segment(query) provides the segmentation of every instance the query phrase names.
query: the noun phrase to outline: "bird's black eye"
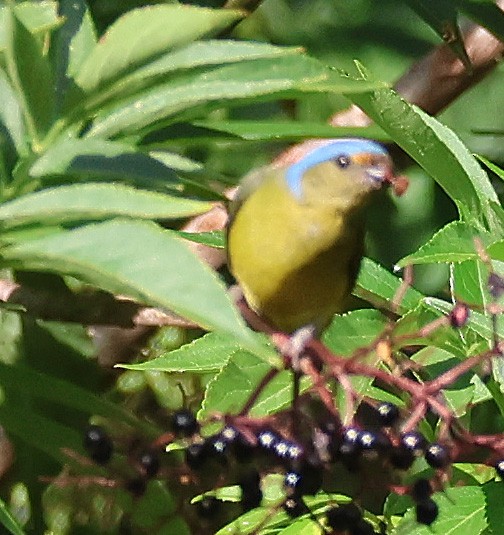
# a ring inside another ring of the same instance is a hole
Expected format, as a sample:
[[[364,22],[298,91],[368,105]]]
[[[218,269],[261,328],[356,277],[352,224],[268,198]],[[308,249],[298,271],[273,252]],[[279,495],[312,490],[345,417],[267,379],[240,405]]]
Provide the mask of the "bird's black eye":
[[[335,159],[335,163],[341,168],[343,169],[347,168],[350,164],[351,163],[351,159],[348,155],[342,154]]]

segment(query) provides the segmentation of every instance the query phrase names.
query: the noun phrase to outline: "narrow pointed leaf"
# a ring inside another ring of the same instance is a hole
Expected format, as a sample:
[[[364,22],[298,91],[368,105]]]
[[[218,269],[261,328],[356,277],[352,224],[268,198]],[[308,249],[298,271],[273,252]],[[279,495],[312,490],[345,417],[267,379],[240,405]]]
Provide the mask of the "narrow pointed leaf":
[[[434,3],[427,0],[405,0],[416,12],[421,17],[428,23],[445,42],[449,44],[453,51],[461,60],[467,68],[470,68],[470,61],[467,55],[458,23],[458,14],[454,3],[450,0],[438,0]]]
[[[256,141],[285,139],[290,140],[300,140],[312,137],[322,138],[343,137],[365,137],[371,139],[385,141],[389,139],[380,128],[375,126],[363,127],[338,127],[320,123],[295,121],[289,122],[281,121],[241,121],[237,120],[229,121],[204,120],[192,122],[194,126],[229,134],[243,139]]]
[[[0,524],[2,524],[7,531],[13,535],[25,535],[25,533],[11,513],[5,503],[0,499]]]
[[[27,1],[14,4],[13,10],[18,18],[31,33],[40,35],[60,25],[62,21],[57,12],[58,8],[57,2],[53,1],[41,0],[43,1]],[[8,41],[9,7],[3,5],[0,9],[0,51],[5,50]]]
[[[84,0],[60,0],[59,5],[59,11],[65,22],[52,37],[51,42],[50,54],[54,68],[58,109],[62,109],[66,96],[67,91],[72,87],[71,77],[77,72],[83,62],[96,45],[96,37],[95,30],[89,10]]]
[[[30,168],[30,176],[49,180],[56,176],[61,176],[68,181],[69,177],[77,177],[88,181],[92,179],[101,180],[119,179],[123,181],[128,179],[151,187],[154,180],[160,180],[166,182],[178,181],[174,172],[170,169],[159,159],[143,153],[134,147],[123,142],[102,140],[102,139],[63,138],[55,142]]]
[[[17,152],[22,154],[27,151],[26,136],[26,130],[23,118],[21,105],[16,94],[3,70],[0,70],[0,121],[7,131],[12,142]]]
[[[6,25],[8,36],[6,55],[7,71],[13,87],[20,96],[24,119],[28,127],[29,133],[36,143],[48,129],[52,120],[54,108],[54,98],[53,79],[48,57],[43,54],[39,40],[27,30],[11,9],[6,14]]]
[[[119,184],[93,184],[77,184],[47,189],[21,197],[10,202],[0,205],[0,222],[7,227],[37,223],[51,224],[83,220],[98,220],[120,216],[145,219],[175,219],[203,213],[213,206],[209,203],[143,190]]]
[[[348,94],[349,98],[360,107],[412,157],[430,174],[456,203],[463,219],[476,226],[481,226],[483,220],[486,227],[502,234],[500,223],[496,221],[493,212],[488,205],[491,200],[497,202],[497,196],[487,176],[474,157],[462,143],[453,131],[415,106],[408,103],[390,89],[381,89],[374,92]],[[366,82],[369,78],[367,74],[360,72]]]
[[[89,92],[155,59],[168,50],[181,46],[204,36],[215,34],[242,17],[243,13],[230,10],[217,10],[181,5],[157,5],[130,11],[112,25],[83,64],[76,78],[76,82],[84,91]]]
[[[240,349],[240,346],[234,338],[216,333],[209,333],[204,336],[197,339],[190,343],[185,345],[178,349],[169,352],[165,352],[156,357],[144,362],[136,364],[124,364],[118,365],[118,367],[135,370],[148,370],[170,372],[181,372],[204,373],[214,372],[220,370],[228,361],[235,352]]]
[[[342,92],[365,91],[384,85],[380,82],[363,82],[339,75],[317,60],[303,55],[298,55],[269,59],[261,59],[216,67],[201,72],[197,71],[177,78],[126,100],[113,108],[105,111],[98,116],[88,135],[96,137],[110,137],[121,133],[132,132],[166,120],[176,115],[180,120],[180,114],[192,109],[203,110],[211,109],[212,104],[221,106],[244,102],[248,99],[263,97],[270,99],[288,95],[292,97],[303,92]]]
[[[277,358],[273,351],[265,347],[245,326],[244,322],[232,305],[225,288],[212,270],[192,254],[181,239],[149,222],[121,220],[114,220],[102,223],[88,225],[74,230],[62,232],[4,249],[2,254],[4,262],[25,269],[57,272],[74,276],[113,293],[125,294],[140,302],[166,308],[211,330],[215,330],[235,336],[246,347],[253,350],[271,362],[277,362]]]

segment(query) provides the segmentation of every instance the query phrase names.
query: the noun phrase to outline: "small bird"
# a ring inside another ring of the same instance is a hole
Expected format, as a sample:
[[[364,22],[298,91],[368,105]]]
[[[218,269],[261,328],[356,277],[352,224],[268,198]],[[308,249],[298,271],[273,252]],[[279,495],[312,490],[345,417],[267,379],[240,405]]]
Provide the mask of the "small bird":
[[[230,219],[228,225],[228,261],[230,269],[240,286],[249,307],[275,328],[290,333],[309,325],[319,334],[329,323],[333,315],[346,310],[347,302],[356,280],[363,254],[365,209],[373,194],[385,184],[394,182],[392,162],[387,150],[377,142],[364,139],[334,139],[314,142],[311,150],[294,163],[266,166],[250,173],[243,179],[230,209]]]

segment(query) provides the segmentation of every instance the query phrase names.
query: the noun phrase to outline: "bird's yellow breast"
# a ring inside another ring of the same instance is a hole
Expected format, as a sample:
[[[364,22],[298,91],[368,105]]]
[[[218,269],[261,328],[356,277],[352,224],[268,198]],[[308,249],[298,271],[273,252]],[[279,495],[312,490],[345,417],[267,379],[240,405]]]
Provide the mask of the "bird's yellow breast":
[[[242,203],[230,226],[228,234],[228,247],[231,270],[239,283],[249,304],[253,309],[279,329],[290,332],[304,325],[312,324],[320,329],[326,326],[334,313],[343,311],[349,294],[353,286],[362,254],[363,231],[355,208],[360,208],[360,201],[345,192],[340,203],[337,195],[321,197],[321,202],[311,203],[300,202],[287,187],[282,170],[269,170],[268,175],[260,184]],[[349,207],[346,202],[349,197],[353,200],[353,205]]]

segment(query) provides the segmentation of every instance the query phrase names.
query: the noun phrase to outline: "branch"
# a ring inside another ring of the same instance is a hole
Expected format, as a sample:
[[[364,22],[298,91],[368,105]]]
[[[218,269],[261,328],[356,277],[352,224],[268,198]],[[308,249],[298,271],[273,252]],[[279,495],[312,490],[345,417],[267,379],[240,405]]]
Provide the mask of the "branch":
[[[38,289],[16,283],[10,280],[0,279],[0,302],[21,307],[24,312],[40,319],[50,321],[76,322],[85,325],[91,325],[112,326],[125,328],[144,327],[157,327],[167,325],[172,325],[184,327],[196,327],[194,323],[189,322],[170,312],[150,307],[146,307],[125,298],[117,297],[102,291],[93,291],[77,294],[70,291],[62,292],[55,292]]]

